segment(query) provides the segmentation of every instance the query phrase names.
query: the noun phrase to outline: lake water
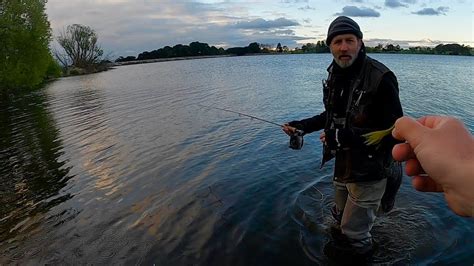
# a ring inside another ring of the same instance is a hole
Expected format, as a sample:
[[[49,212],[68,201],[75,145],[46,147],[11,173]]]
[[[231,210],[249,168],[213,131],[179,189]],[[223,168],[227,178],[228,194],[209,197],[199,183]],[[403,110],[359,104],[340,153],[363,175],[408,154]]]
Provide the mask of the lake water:
[[[323,110],[321,80],[326,78],[326,68],[331,59],[329,54],[277,55],[205,59],[124,66],[103,73],[65,78],[50,83],[41,91],[20,95],[3,95],[0,104],[0,264],[42,265],[46,264],[205,265],[308,265],[333,263],[334,259],[324,255],[323,247],[330,240],[328,229],[332,222],[329,209],[332,205],[331,163],[320,170],[321,148],[317,133],[305,136],[305,146],[299,151],[288,149],[288,137],[276,126],[214,109],[202,108],[199,104],[228,108],[280,123],[315,115]],[[391,264],[449,264],[470,265],[474,263],[474,219],[458,217],[449,210],[441,194],[416,192],[411,186],[410,177],[405,177],[393,211],[378,218],[373,230],[375,241],[380,244],[373,262]],[[449,114],[462,118],[472,133],[474,128],[474,57],[419,55],[396,55],[374,54],[373,57],[383,62],[395,72],[399,80],[401,101],[406,115],[416,116],[428,114]]]

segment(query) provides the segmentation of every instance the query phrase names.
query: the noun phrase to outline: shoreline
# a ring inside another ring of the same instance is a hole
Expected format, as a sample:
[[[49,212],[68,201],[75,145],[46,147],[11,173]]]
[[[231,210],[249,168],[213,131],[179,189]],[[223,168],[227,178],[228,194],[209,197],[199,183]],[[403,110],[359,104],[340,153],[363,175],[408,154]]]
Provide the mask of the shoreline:
[[[291,53],[253,53],[251,54],[237,55],[233,54],[221,55],[197,56],[178,57],[166,58],[151,59],[141,60],[137,60],[122,62],[115,62],[109,63],[109,67],[114,68],[112,67],[121,66],[139,64],[153,63],[160,62],[175,61],[186,60],[205,59],[214,58],[237,57],[255,56],[278,55],[291,55]]]
[[[121,62],[114,62],[110,64],[111,67],[120,66],[130,65],[139,64],[153,63],[160,62],[175,61],[186,60],[203,59],[214,58],[229,57],[233,57],[237,55],[210,55],[208,56],[193,56],[181,57],[163,58],[153,59],[137,60]]]

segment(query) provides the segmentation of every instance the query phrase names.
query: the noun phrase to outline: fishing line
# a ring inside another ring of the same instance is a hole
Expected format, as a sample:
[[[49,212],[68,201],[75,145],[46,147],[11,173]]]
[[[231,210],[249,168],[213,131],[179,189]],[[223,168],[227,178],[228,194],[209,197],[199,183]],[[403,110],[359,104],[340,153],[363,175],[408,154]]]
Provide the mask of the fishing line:
[[[284,125],[274,122],[261,118],[251,115],[232,110],[224,108],[217,107],[204,105],[200,104],[196,104],[199,106],[211,109],[215,109],[233,113],[238,114],[238,115],[247,117],[271,124],[277,126],[281,128],[285,126]],[[303,137],[304,135],[304,131],[297,129],[296,128],[294,132],[290,137],[289,146],[290,148],[295,150],[299,150],[302,148],[304,141]]]
[[[200,104],[197,104],[197,105],[202,107],[214,109],[221,110],[237,114],[261,121],[264,122],[269,123],[273,125],[275,125],[279,127],[283,127],[283,125],[275,122],[270,121],[265,119],[239,112],[224,108],[221,108],[212,106],[208,106]]]

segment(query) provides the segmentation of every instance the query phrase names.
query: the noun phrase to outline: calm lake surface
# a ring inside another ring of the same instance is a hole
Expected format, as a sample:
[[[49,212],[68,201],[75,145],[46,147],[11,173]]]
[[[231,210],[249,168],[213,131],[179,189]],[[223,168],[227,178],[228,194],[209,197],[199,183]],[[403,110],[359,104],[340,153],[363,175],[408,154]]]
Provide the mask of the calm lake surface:
[[[330,238],[328,228],[332,222],[329,209],[332,205],[332,162],[320,170],[321,148],[317,133],[305,136],[305,146],[299,151],[288,149],[288,137],[276,126],[222,111],[200,107],[199,104],[228,108],[280,123],[315,115],[323,110],[321,80],[326,78],[326,68],[331,59],[329,54],[258,56],[205,59],[124,66],[102,73],[61,79],[47,85],[44,90],[28,94],[2,96],[0,105],[0,264],[41,265],[91,264],[160,265],[307,265],[332,263],[334,259],[324,255],[323,248]],[[411,187],[410,178],[405,177],[393,211],[378,218],[373,230],[374,237],[379,246],[374,258],[375,263],[398,264],[437,264],[472,265],[474,261],[474,219],[457,217],[448,208],[441,193],[419,193]],[[470,130],[474,131],[474,57],[419,55],[391,55],[375,54],[371,56],[383,62],[397,74],[404,113],[415,117],[434,113],[454,115],[462,119]]]

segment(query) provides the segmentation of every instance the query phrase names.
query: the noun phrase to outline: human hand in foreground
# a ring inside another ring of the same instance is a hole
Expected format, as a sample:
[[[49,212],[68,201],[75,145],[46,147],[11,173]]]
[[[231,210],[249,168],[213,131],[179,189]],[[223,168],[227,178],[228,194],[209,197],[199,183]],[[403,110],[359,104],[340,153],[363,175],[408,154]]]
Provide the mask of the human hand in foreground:
[[[394,138],[407,142],[395,145],[392,151],[393,158],[398,161],[406,161],[405,169],[408,176],[413,176],[412,184],[417,190],[427,192],[444,192],[445,198],[450,208],[457,214],[463,216],[474,216],[474,138],[461,121],[453,117],[439,116],[426,116],[417,120],[407,117],[403,117],[397,120],[392,134]]]

